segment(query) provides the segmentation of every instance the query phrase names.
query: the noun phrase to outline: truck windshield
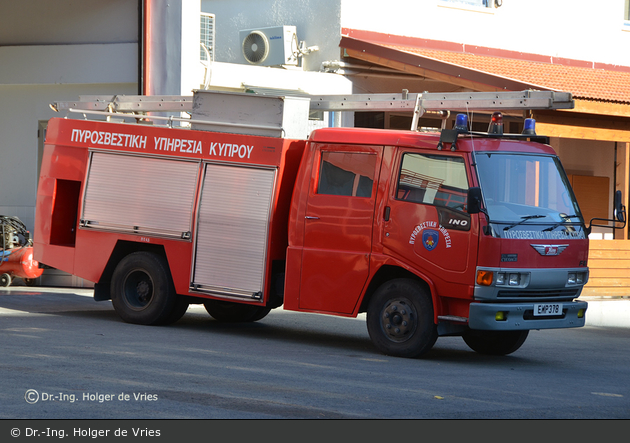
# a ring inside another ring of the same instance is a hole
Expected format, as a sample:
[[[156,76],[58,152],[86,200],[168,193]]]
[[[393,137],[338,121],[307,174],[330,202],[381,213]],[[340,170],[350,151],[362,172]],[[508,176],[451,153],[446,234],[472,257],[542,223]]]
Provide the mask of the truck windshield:
[[[476,160],[479,179],[486,207],[494,235],[506,238],[585,238],[583,219],[567,178],[556,156],[504,153],[477,153]]]

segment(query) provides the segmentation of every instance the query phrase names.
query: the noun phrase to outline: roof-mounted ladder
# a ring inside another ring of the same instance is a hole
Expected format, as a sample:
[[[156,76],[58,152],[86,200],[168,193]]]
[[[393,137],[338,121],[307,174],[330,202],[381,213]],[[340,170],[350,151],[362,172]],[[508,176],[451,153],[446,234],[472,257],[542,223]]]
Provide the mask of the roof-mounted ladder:
[[[310,110],[341,112],[346,111],[404,111],[413,112],[412,129],[416,129],[420,118],[426,111],[438,111],[445,117],[447,111],[478,111],[482,110],[495,111],[548,109],[571,109],[575,106],[570,92],[525,90],[518,92],[500,92],[412,93],[405,90],[398,94],[361,94],[339,95],[299,95],[288,93],[286,97],[310,98]],[[216,94],[242,96],[254,96],[249,93],[229,93],[216,91],[200,90],[189,96],[83,96],[76,102],[57,102],[50,105],[52,110],[94,114],[130,114],[134,116],[160,112],[185,112],[192,113],[194,119],[196,109],[195,98],[198,94]],[[149,118],[180,121],[191,121],[188,119],[150,116]]]

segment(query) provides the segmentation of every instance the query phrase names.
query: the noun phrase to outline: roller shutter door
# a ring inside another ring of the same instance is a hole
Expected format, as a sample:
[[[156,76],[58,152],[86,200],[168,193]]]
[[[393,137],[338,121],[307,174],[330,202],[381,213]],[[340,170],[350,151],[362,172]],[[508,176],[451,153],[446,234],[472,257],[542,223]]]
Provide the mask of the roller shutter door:
[[[250,298],[260,298],[264,287],[265,267],[270,214],[276,173],[275,169],[265,169],[211,164],[207,164],[199,209],[194,268],[191,283],[191,289],[221,295]]]
[[[88,228],[112,230],[150,236],[157,236],[189,239],[191,230],[193,207],[199,173],[200,163],[187,161],[96,152],[92,152],[88,175],[81,220],[81,226]]]

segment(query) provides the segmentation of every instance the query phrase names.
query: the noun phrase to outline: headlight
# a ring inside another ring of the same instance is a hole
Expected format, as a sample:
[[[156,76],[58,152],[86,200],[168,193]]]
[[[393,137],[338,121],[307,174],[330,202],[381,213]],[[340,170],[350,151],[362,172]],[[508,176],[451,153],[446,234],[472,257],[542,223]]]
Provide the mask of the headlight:
[[[519,273],[510,273],[509,276],[509,285],[512,286],[516,286],[520,285],[520,283],[521,277]]]
[[[572,286],[578,285],[582,285],[586,282],[587,276],[587,272],[568,272],[567,281],[567,285]]]
[[[497,272],[497,276],[496,285],[504,285],[506,280],[506,274],[502,272],[498,273]]]
[[[519,286],[528,285],[529,273],[517,272],[497,272],[496,277],[495,286]]]

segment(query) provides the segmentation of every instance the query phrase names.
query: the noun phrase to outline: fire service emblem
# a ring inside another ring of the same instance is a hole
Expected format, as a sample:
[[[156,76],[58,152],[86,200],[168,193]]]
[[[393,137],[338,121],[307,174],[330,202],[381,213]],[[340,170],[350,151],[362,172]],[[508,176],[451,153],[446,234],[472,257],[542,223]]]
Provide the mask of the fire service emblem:
[[[422,241],[425,248],[430,251],[436,248],[438,243],[439,238],[439,234],[436,230],[427,229],[422,232]]]

